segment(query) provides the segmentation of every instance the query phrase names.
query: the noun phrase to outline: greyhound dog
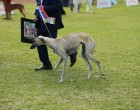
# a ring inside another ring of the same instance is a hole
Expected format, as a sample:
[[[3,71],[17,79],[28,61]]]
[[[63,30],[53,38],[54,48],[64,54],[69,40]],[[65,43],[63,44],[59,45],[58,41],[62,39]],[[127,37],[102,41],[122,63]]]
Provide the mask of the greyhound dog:
[[[61,38],[54,39],[47,37],[39,36],[35,38],[34,39],[33,43],[30,48],[31,49],[33,49],[37,47],[38,46],[42,45],[46,45],[55,51],[53,52],[57,54],[61,57],[61,58],[57,64],[56,63],[55,70],[57,70],[60,64],[64,61],[64,63],[61,75],[59,82],[60,83],[62,83],[64,80],[65,71],[68,59],[68,56],[73,55],[78,55],[74,53],[77,53],[78,47],[79,49],[80,44],[82,44],[82,51],[81,53],[82,57],[87,65],[89,69],[88,79],[90,78],[92,70],[92,66],[90,64],[88,60],[89,59],[96,63],[98,65],[100,72],[100,73],[102,76],[104,75],[102,71],[102,69],[100,65],[100,62],[95,59],[92,55],[95,51],[94,48],[95,50],[95,43],[91,36],[89,34],[81,32],[77,33],[73,33],[65,36]]]

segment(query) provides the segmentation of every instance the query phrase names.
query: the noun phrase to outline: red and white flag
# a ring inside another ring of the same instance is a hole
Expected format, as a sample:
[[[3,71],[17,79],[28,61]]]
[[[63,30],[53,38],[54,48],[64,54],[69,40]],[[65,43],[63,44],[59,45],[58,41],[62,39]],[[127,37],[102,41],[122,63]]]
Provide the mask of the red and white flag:
[[[55,18],[51,17],[48,16],[44,9],[42,5],[39,5],[37,8],[37,9],[39,12],[44,22],[44,23],[55,24]]]

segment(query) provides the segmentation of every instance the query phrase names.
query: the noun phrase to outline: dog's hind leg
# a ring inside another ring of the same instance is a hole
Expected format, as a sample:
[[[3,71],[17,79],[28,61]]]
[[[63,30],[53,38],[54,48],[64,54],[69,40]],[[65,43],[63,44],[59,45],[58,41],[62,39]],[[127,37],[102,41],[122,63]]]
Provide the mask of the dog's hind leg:
[[[92,67],[89,62],[87,56],[85,54],[85,45],[83,43],[82,50],[82,54],[81,52],[82,57],[84,60],[89,69],[88,80],[90,78],[92,71]]]
[[[24,9],[25,10],[23,6],[20,10],[19,8],[19,12],[23,15],[24,19],[26,17],[24,13]]]
[[[26,17],[22,9],[22,12],[20,9],[20,13],[23,15],[24,19]]]
[[[90,53],[88,56],[87,54],[87,57],[98,65],[100,72],[101,76],[104,76],[102,69],[100,65],[100,62],[95,59]]]
[[[88,59],[85,54],[82,54],[82,56],[85,62],[89,69],[88,80],[90,78],[92,71],[92,67],[89,62]]]

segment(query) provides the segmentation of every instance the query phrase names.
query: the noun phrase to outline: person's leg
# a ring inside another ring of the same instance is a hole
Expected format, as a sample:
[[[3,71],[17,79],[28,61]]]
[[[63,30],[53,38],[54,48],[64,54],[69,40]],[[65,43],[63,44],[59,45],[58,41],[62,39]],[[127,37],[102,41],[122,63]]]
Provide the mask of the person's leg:
[[[70,9],[72,13],[73,11],[73,6],[74,8],[73,0],[70,0]]]
[[[78,0],[73,0],[74,8],[74,13],[78,13]]]
[[[50,62],[48,54],[48,50],[46,46],[44,45],[40,45],[42,46],[38,46],[37,48],[39,56],[40,61],[43,63],[43,67],[47,67],[51,66],[51,62]]]

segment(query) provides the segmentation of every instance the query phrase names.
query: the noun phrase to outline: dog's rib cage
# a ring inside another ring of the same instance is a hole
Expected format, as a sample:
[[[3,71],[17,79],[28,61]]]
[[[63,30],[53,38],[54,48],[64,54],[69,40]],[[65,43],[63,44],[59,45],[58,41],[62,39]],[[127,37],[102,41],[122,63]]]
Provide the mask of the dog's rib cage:
[[[80,45],[80,44],[85,45],[87,43],[86,39],[80,41],[81,42],[76,42],[79,41],[79,36],[80,37],[82,37],[83,35],[84,39],[86,35],[88,39],[89,35],[90,36],[89,34],[80,32],[78,33],[73,33],[69,35],[67,35],[62,38],[59,38],[63,40],[61,41],[64,43],[62,43],[64,47],[64,48],[66,51],[68,55],[75,53],[78,49]],[[93,41],[94,42],[92,38],[90,41]],[[85,49],[84,47],[83,49]]]

